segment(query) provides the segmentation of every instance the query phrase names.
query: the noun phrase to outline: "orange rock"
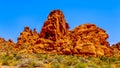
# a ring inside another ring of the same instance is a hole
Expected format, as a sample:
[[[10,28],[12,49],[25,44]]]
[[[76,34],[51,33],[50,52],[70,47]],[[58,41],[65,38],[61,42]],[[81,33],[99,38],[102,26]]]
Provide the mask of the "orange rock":
[[[0,38],[0,43],[5,42],[4,38]]]
[[[116,44],[116,45],[119,51],[120,49],[120,42]]]
[[[74,49],[80,50],[79,51],[79,53],[85,54],[84,53],[96,55],[97,56],[98,55],[102,55],[102,56],[106,54],[111,52],[110,46],[108,42],[107,41],[108,36],[104,30],[98,27],[94,24],[83,24],[79,26],[72,30],[72,39],[74,43]],[[99,50],[101,51],[97,51],[98,49],[96,48],[101,48]],[[105,48],[102,48],[103,47]]]
[[[72,54],[70,49],[68,48],[66,48],[62,50],[63,54]]]
[[[7,41],[4,40],[4,38],[0,38],[0,52],[12,53],[16,51],[14,49],[15,43],[10,39]]]
[[[112,45],[111,47],[113,51],[113,55],[117,57],[120,57],[120,42],[117,43]]]
[[[69,26],[66,21],[62,12],[63,11],[57,10],[53,10],[49,15],[47,20],[45,22],[40,33],[40,37],[42,38],[49,39],[55,41],[58,39],[62,38],[63,36],[64,35],[68,32]]]
[[[83,54],[94,55],[96,54],[95,50],[95,46],[90,44],[81,44],[81,46],[79,46],[79,45],[74,48],[77,49],[79,53],[79,54]]]
[[[43,26],[40,32],[41,33],[37,33],[36,29],[32,30],[28,27],[25,27],[23,32],[21,32],[17,42],[16,45],[12,40],[6,41],[2,38],[0,38],[0,46],[1,50],[4,50],[9,51],[9,49],[16,49],[16,51],[21,52],[40,53],[44,53],[65,54],[79,55],[84,56],[95,56],[93,57],[100,56],[109,56],[114,53],[118,52],[120,49],[120,43],[113,45],[115,46],[110,47],[110,45],[108,41],[107,42],[108,35],[105,30],[102,29],[98,27],[94,24],[83,24],[74,28],[74,29],[70,31],[69,28],[69,26],[65,19],[63,12],[59,10],[53,10],[48,16],[46,21],[45,21]],[[118,56],[120,54],[113,54]],[[1,46],[1,45],[5,45],[6,46]],[[112,50],[113,48],[113,52]],[[8,46],[9,45],[11,46]]]

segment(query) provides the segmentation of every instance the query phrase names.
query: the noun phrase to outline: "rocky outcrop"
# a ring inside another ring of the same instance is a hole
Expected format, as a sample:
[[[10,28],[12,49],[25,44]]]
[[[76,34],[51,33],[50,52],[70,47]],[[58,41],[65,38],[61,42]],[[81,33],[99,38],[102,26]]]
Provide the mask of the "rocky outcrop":
[[[120,57],[120,42],[119,42],[115,44],[114,44],[111,46],[113,53],[114,56]]]
[[[42,29],[39,34],[38,34],[34,28],[34,31],[32,31],[29,27],[25,27],[23,32],[22,32],[18,38],[17,46],[20,50],[27,51],[38,53],[47,53],[64,54],[80,55],[85,56],[97,56],[110,55],[111,53],[111,49],[109,43],[107,42],[108,34],[102,29],[98,27],[94,24],[83,24],[77,27],[71,31],[69,30],[69,26],[66,21],[63,13],[59,10],[54,10],[48,15],[48,19],[45,21],[43,26]]]
[[[0,38],[0,53],[14,53],[14,49],[15,43],[10,39],[7,41],[4,40],[4,38]]]
[[[118,44],[113,44],[112,47],[114,48],[118,48],[116,49],[120,50],[120,42],[116,43]]]
[[[103,55],[107,55],[111,53],[111,49],[109,43],[107,42],[108,34],[102,29],[98,27],[94,24],[83,24],[79,26],[72,30],[73,43],[74,42],[75,42],[74,45],[74,53],[79,54],[88,55],[99,56]]]
[[[61,38],[67,33],[68,33],[69,26],[66,21],[64,17],[64,13],[63,15],[62,11],[58,10],[56,10],[52,11],[49,15],[48,18],[45,22],[40,33],[40,38],[50,39],[51,40],[56,41],[56,40]]]
[[[35,28],[33,31],[28,27],[25,27],[23,32],[21,32],[19,38],[18,36],[18,40],[17,44],[18,46],[21,45],[26,42],[29,44],[27,45],[34,45],[39,37],[38,33],[37,33]]]
[[[0,38],[0,43],[1,43],[5,42],[4,38]]]
[[[14,48],[12,49],[18,53],[26,52],[35,53],[44,53],[64,54],[76,55],[85,56],[95,56],[93,57],[102,56],[110,56],[114,54],[112,53],[115,53],[116,49],[119,50],[120,50],[120,43],[117,44],[111,47],[110,46],[107,40],[108,39],[108,35],[105,30],[102,29],[98,27],[94,24],[83,24],[79,26],[78,26],[72,30],[69,30],[69,26],[65,19],[63,12],[59,10],[53,10],[48,16],[47,20],[45,21],[43,26],[40,32],[41,33],[37,33],[36,29],[32,30],[28,27],[25,27],[23,32],[21,32],[19,38],[18,36],[18,40],[16,44],[11,41],[13,40],[6,41],[2,38],[0,38],[0,45],[4,43],[4,45],[10,45]],[[113,50],[114,48],[114,51]]]
[[[33,46],[34,48],[34,44],[35,45],[38,38],[39,38],[39,34],[37,32],[35,28],[33,31],[28,27],[25,27],[23,32],[21,32],[19,38],[18,36],[18,40],[15,47],[17,50],[22,50],[24,53],[24,51],[28,51],[33,52],[32,49]]]

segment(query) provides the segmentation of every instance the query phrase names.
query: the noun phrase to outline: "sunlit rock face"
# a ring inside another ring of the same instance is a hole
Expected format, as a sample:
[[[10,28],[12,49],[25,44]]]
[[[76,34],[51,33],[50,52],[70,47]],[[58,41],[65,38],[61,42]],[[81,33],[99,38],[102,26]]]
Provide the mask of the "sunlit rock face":
[[[28,27],[25,27],[23,32],[21,32],[19,38],[18,36],[18,40],[17,45],[20,45],[26,42],[30,45],[34,45],[39,37],[38,33],[37,33],[35,28],[33,31]]]
[[[15,48],[17,49],[15,50],[18,50],[22,52],[33,52],[33,49],[32,49],[36,43],[37,39],[38,41],[39,35],[36,30],[37,29],[32,30],[28,27],[25,27],[23,32],[21,32],[19,37],[18,38]]]
[[[120,42],[119,42],[115,44],[114,44],[111,46],[113,53],[114,56],[120,57]]]
[[[69,26],[65,19],[63,12],[59,10],[53,10],[48,16],[47,20],[45,21],[41,31],[40,32],[39,37],[42,38],[46,39],[47,40],[51,41],[51,43],[50,41],[48,45],[46,41],[46,44],[44,45],[44,49],[47,53],[51,53],[64,54],[72,54],[71,50],[70,49],[71,44],[70,40],[71,39],[67,37],[69,36],[67,36],[69,32]]]
[[[0,38],[0,43],[5,42],[4,38]]]
[[[53,51],[59,54],[71,54],[75,55],[73,54],[86,55],[97,56],[110,55],[111,51],[111,49],[109,43],[107,41],[108,35],[105,30],[102,29],[98,27],[94,24],[83,24],[79,26],[72,30],[73,31],[68,30],[69,28],[69,27],[64,18],[64,16],[62,12],[58,10],[55,10],[51,12],[48,17],[47,21],[45,21],[44,25],[40,33],[40,38],[50,39],[50,40],[54,41],[54,43],[50,45],[53,45],[46,48],[51,49],[50,51],[52,52]]]
[[[7,41],[3,38],[0,38],[0,53],[13,53],[14,52],[14,48],[16,44],[10,39]]]
[[[111,51],[108,41],[107,43],[108,34],[105,32],[106,31],[98,27],[94,24],[83,24],[79,26],[72,30],[72,36],[73,34],[72,38],[73,36],[73,42],[75,42],[74,47],[74,51],[73,52],[77,54],[92,55],[97,56],[102,55],[106,55],[111,53]]]
[[[113,48],[118,48],[116,49],[120,50],[120,42],[117,43],[112,45]]]

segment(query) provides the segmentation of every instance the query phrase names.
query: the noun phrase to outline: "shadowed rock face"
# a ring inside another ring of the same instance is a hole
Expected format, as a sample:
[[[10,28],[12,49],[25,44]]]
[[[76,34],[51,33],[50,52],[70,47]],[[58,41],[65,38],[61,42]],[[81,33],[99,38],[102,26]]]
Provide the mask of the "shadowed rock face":
[[[69,26],[66,21],[62,12],[63,11],[57,10],[53,10],[48,16],[48,18],[45,22],[40,33],[40,37],[42,38],[49,39],[55,41],[58,39],[62,38],[63,36],[64,35],[68,32]]]

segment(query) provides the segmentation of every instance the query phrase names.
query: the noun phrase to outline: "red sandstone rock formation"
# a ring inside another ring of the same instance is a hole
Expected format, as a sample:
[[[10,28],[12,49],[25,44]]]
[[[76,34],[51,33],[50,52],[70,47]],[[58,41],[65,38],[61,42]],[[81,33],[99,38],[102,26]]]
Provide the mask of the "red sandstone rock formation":
[[[39,34],[37,33],[36,29],[32,30],[28,27],[25,27],[23,32],[21,32],[19,38],[18,36],[18,40],[16,44],[11,41],[13,40],[6,41],[2,38],[0,38],[0,46],[3,45],[4,45],[7,47],[1,47],[3,48],[7,48],[8,46],[5,45],[10,45],[14,47],[10,49],[14,49],[15,46],[15,50],[19,53],[23,52],[46,53],[64,54],[80,55],[83,56],[105,56],[110,56],[112,53],[113,55],[112,50],[109,44],[107,41],[108,35],[105,30],[102,29],[98,27],[94,24],[83,24],[77,27],[71,31],[69,29],[69,25],[67,23],[63,14],[60,10],[54,10],[48,15],[48,19],[45,21],[43,26],[42,29]],[[120,50],[120,42],[113,47],[112,48],[116,48],[115,47],[119,50]]]
[[[14,49],[15,43],[10,39],[7,41],[4,40],[4,38],[0,38],[0,54],[1,52],[8,53],[13,53],[14,51]]]
[[[112,45],[111,47],[113,51],[113,55],[119,57],[120,57],[120,42],[117,43]]]
[[[120,50],[120,42],[119,42],[116,44],[111,45],[114,47],[112,48],[118,48],[116,49]]]
[[[0,38],[0,43],[5,42],[4,38]]]
[[[60,10],[54,10],[49,14],[48,18],[45,22],[39,35],[38,34],[35,29],[34,31],[33,31],[28,28],[30,27],[25,27],[24,31],[22,32],[18,38],[18,40],[17,45],[20,46],[20,49],[27,49],[28,51],[40,53],[48,53],[65,54],[69,54],[85,55],[97,56],[110,55],[111,51],[111,49],[108,42],[107,41],[108,36],[104,30],[100,28],[93,24],[84,24],[77,27],[74,30],[70,31],[69,30],[69,25],[67,24],[63,14]]]
[[[33,32],[29,27],[25,27],[23,32],[21,32],[19,38],[18,36],[18,40],[17,45],[20,45],[26,42],[30,45],[34,45],[39,37],[38,33],[37,33],[35,28]]]
[[[108,34],[106,34],[106,32],[102,29],[93,24],[83,24],[77,27],[73,30],[72,30],[71,34],[72,32],[72,36],[70,36],[74,39],[72,39],[74,43],[74,47],[73,50],[74,48],[73,52],[76,54],[91,55],[96,56],[100,56],[107,55],[111,53],[111,51],[108,41],[107,43]]]
[[[23,32],[21,32],[19,37],[18,38],[17,44],[16,44],[15,48],[19,50],[26,51],[28,51],[32,52],[32,49],[31,48],[35,46],[33,45],[35,45],[37,40],[39,37],[38,33],[37,33],[35,28],[33,31],[28,27],[25,27]],[[25,49],[26,50],[24,50],[24,49]]]
[[[58,39],[62,38],[68,31],[69,27],[69,26],[66,21],[64,17],[64,14],[59,10],[53,10],[49,15],[47,20],[45,22],[40,33],[40,37],[42,38],[49,39],[55,41]]]

